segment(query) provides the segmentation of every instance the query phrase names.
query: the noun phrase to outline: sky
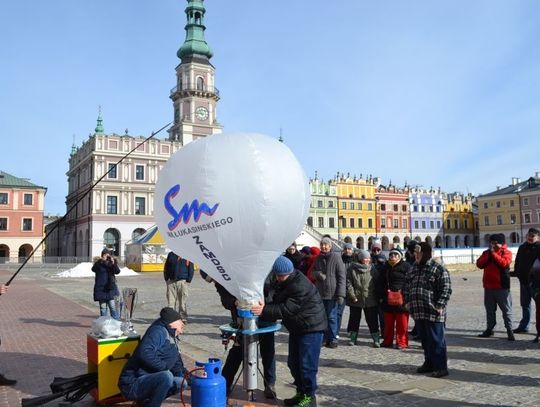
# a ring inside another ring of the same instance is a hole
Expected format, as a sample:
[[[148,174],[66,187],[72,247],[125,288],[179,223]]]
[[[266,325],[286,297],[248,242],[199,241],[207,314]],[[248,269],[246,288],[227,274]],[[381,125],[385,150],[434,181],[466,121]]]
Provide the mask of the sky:
[[[284,139],[302,165],[308,177],[332,178],[337,172],[378,176],[384,184],[440,187],[443,191],[482,194],[510,184],[512,176],[527,179],[540,169],[538,132],[540,128],[540,8],[537,0],[407,0],[206,0],[206,39],[215,54],[211,61],[216,69],[216,85],[221,95],[217,113],[225,132],[257,132]],[[64,214],[69,154],[73,143],[79,147],[94,130],[100,105],[106,132],[146,136],[174,119],[169,93],[176,81],[177,51],[185,39],[185,0],[24,0],[4,1],[0,18],[0,110],[1,170],[47,188],[45,214]]]

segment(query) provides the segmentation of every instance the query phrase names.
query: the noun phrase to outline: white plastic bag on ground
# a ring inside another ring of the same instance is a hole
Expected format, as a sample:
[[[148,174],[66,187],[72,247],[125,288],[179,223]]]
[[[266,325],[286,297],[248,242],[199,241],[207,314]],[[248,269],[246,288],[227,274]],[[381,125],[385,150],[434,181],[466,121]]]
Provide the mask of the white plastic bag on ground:
[[[92,322],[91,333],[94,336],[102,338],[111,338],[118,337],[123,335],[121,328],[121,321],[116,320],[109,316],[101,316]]]

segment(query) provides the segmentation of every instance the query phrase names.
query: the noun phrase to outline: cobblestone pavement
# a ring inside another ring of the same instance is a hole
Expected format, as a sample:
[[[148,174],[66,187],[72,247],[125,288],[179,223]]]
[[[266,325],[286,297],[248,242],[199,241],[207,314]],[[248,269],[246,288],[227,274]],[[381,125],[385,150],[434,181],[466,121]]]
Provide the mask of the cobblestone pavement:
[[[540,405],[540,345],[531,343],[534,334],[517,335],[517,342],[508,342],[499,311],[495,337],[484,340],[475,336],[485,328],[481,273],[477,271],[452,274],[453,294],[450,304],[447,336],[450,376],[443,379],[435,379],[416,374],[415,369],[424,361],[419,342],[411,341],[408,351],[371,348],[366,327],[363,320],[358,346],[349,347],[342,338],[338,349],[322,349],[318,381],[318,401],[320,406],[536,406]],[[85,335],[97,313],[97,306],[92,300],[93,278],[60,279],[43,269],[27,269],[15,280],[8,294],[0,298],[0,331],[3,339],[0,357],[0,372],[20,380],[15,388],[0,387],[0,406],[20,405],[20,396],[46,394],[53,376],[71,376],[86,372],[86,350]],[[228,322],[228,313],[221,306],[213,286],[196,277],[191,287],[189,302],[189,322],[182,340],[182,351],[189,367],[196,360],[225,356],[217,327]],[[139,296],[135,311],[135,328],[142,333],[165,304],[165,288],[161,273],[148,273],[131,277],[119,275],[119,286],[139,288]],[[293,394],[292,380],[286,364],[288,335],[281,331],[276,337],[278,380],[277,389],[280,400]],[[518,286],[513,279],[514,321],[521,316]],[[235,391],[236,403],[246,398],[239,385]],[[8,273],[0,271],[0,278],[7,281]],[[167,405],[179,404],[178,398],[173,398]],[[86,400],[76,405],[94,405]],[[255,402],[257,406],[278,405]],[[258,392],[257,400],[265,401],[262,395]],[[348,316],[346,312],[343,323],[345,327]],[[531,332],[537,331],[533,323]]]

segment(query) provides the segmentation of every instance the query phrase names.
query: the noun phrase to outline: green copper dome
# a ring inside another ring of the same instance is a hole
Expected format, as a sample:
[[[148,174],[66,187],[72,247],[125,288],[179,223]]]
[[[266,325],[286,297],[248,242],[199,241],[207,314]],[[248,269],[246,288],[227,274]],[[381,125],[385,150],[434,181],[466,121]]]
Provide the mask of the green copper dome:
[[[205,9],[203,4],[203,0],[188,0],[188,5],[185,11],[187,18],[187,23],[185,27],[186,33],[186,38],[184,43],[177,52],[177,56],[181,59],[185,57],[196,55],[204,56],[209,59],[214,55],[206,42],[204,36],[205,27],[204,24],[204,19]]]

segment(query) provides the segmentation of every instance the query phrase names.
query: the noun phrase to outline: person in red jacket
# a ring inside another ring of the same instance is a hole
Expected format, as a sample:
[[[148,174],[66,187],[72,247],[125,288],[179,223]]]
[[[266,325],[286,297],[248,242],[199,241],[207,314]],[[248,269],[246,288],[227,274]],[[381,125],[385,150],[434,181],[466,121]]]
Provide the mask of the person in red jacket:
[[[510,288],[510,271],[509,267],[512,261],[512,254],[507,247],[504,234],[492,234],[490,237],[490,248],[482,253],[476,263],[477,267],[484,270],[483,276],[484,298],[484,304],[486,311],[487,326],[485,331],[478,335],[478,337],[485,338],[493,336],[493,330],[496,324],[496,315],[497,305],[502,310],[504,323],[506,328],[509,341],[514,341],[515,339],[512,329],[512,302]]]

